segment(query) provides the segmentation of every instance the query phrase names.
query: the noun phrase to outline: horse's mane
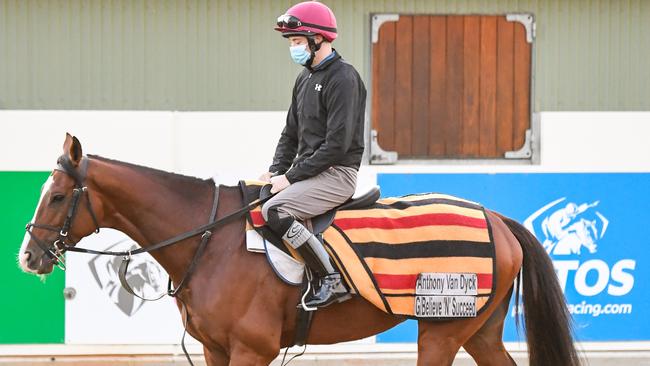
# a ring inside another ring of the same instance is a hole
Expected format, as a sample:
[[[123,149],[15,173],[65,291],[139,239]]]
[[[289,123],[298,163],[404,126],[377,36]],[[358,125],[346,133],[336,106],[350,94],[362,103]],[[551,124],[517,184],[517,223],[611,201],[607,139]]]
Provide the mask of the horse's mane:
[[[195,189],[187,189],[187,185],[199,186],[195,188],[206,188],[213,187],[215,183],[213,179],[204,179],[161,170],[126,162],[111,159],[96,155],[88,155],[88,157],[94,159],[116,165],[124,166],[146,174],[161,178],[163,183],[178,192],[182,194],[182,192],[191,192]]]

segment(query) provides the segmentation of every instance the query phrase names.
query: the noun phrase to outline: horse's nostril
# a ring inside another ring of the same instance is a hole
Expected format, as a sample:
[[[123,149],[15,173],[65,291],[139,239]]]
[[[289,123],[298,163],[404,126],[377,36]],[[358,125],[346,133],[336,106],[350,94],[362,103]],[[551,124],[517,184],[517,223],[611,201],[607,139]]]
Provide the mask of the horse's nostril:
[[[30,260],[32,254],[30,253],[32,252],[26,251],[24,253],[24,261],[27,262]]]

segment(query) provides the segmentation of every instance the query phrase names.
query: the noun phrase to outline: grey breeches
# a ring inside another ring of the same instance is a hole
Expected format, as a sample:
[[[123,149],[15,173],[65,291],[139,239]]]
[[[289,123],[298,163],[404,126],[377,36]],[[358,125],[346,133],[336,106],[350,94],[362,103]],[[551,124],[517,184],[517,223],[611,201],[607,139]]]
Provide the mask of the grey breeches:
[[[279,219],[294,218],[302,221],[324,213],[340,205],[346,201],[354,194],[357,177],[357,169],[341,166],[334,166],[311,178],[301,181],[292,184],[264,204],[262,208],[262,214],[273,230],[280,233],[288,228],[287,224],[277,225],[273,216],[269,222],[269,211],[278,211]],[[272,212],[272,217],[276,212]]]

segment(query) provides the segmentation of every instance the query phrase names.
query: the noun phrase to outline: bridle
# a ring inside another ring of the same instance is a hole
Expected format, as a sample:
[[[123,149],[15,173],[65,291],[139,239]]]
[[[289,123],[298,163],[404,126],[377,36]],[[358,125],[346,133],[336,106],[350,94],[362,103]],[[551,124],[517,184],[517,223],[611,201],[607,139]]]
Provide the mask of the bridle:
[[[47,255],[51,260],[55,264],[62,270],[66,270],[64,255],[65,251],[71,247],[67,242],[69,239],[69,233],[80,203],[83,197],[86,196],[86,207],[91,216],[95,226],[94,233],[99,233],[100,229],[96,215],[93,209],[88,190],[84,184],[87,172],[88,162],[88,158],[82,157],[79,170],[75,169],[70,160],[66,155],[62,155],[57,161],[57,166],[54,170],[60,171],[75,179],[75,187],[72,192],[72,198],[63,224],[59,227],[31,222],[26,225],[25,230],[43,251],[43,255]],[[32,228],[42,229],[58,233],[57,238],[48,245],[47,241],[38,237],[33,233]]]

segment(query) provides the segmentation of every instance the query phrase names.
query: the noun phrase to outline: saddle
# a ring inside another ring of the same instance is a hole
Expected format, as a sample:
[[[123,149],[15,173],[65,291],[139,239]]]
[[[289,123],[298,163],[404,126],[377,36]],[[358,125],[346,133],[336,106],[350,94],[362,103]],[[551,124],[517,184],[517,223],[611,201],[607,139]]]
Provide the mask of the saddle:
[[[305,223],[316,236],[322,241],[322,234],[333,222],[337,212],[340,210],[350,210],[370,207],[377,202],[381,195],[380,188],[379,186],[374,186],[369,189],[353,196],[347,201],[331,210],[312,218]],[[259,199],[264,199],[270,196],[271,185],[264,185],[260,191]]]

